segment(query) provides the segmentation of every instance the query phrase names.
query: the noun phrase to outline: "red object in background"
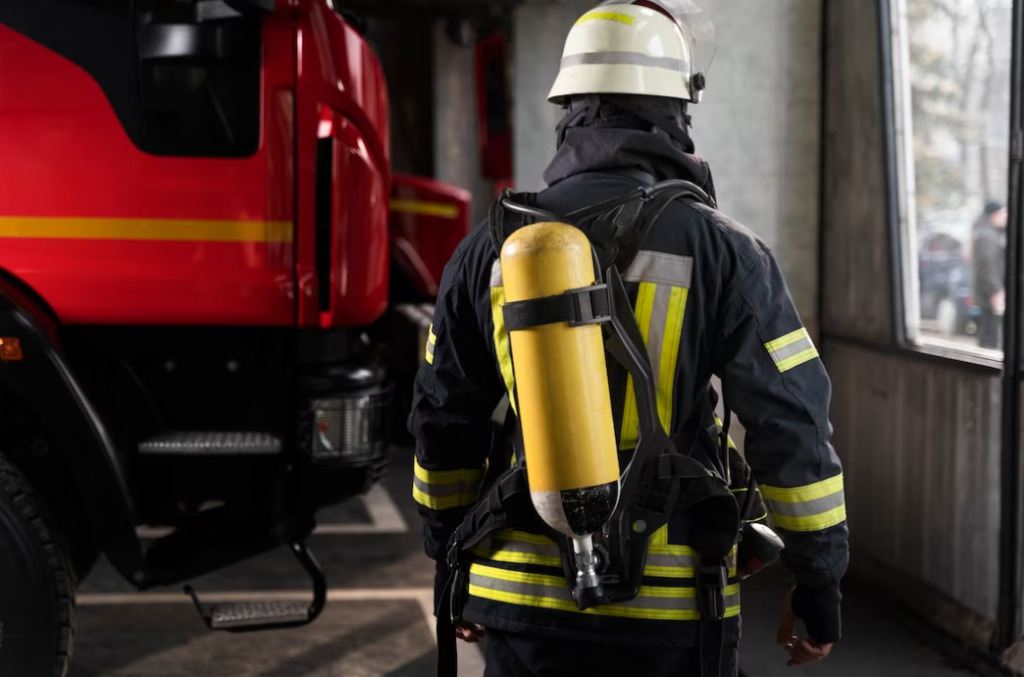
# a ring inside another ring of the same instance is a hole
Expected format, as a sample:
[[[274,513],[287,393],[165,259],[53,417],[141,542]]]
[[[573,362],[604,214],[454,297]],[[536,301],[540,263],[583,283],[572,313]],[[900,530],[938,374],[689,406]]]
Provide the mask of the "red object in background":
[[[385,311],[388,291],[388,204],[389,188],[388,103],[382,70],[369,45],[322,0],[299,0],[263,20],[261,131],[258,151],[246,158],[161,157],[145,153],[132,143],[99,85],[84,69],[9,28],[0,25],[0,63],[21,65],[0,70],[0,267],[44,299],[64,323],[198,325],[347,326],[371,323]],[[330,309],[322,314],[316,265],[316,175],[318,131],[322,106],[332,110],[337,147],[333,188],[335,205]]]
[[[393,175],[390,232],[393,256],[409,276],[419,293],[428,297],[436,295],[444,268],[459,244],[469,232],[471,196],[467,191],[425,178],[401,175]]]
[[[505,34],[499,30],[480,42],[476,49],[476,69],[481,166],[481,173],[486,178],[500,181],[509,179],[513,172],[512,149],[513,128],[512,123],[511,96],[508,78],[508,59],[507,40]]]
[[[390,164],[388,98],[383,72],[369,44],[321,0],[306,0],[297,25],[298,64],[297,111],[296,129],[298,152],[296,251],[300,326],[358,326],[372,323],[385,312],[388,301],[388,197],[390,193]],[[333,203],[329,299],[320,300],[320,281],[317,268],[317,147],[323,120],[332,120],[331,133],[334,138],[334,165],[331,185]]]
[[[494,198],[497,199],[507,189],[514,190],[513,181],[510,179],[503,180],[495,181],[494,188]]]

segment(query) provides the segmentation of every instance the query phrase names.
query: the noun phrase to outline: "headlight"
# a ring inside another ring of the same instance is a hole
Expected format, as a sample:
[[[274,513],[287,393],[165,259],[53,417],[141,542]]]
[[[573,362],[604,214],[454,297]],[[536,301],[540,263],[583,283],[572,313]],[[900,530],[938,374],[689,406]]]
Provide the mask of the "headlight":
[[[385,432],[385,415],[387,400],[386,393],[362,394],[313,400],[312,458],[315,463],[336,464],[360,463],[367,461],[384,442]]]

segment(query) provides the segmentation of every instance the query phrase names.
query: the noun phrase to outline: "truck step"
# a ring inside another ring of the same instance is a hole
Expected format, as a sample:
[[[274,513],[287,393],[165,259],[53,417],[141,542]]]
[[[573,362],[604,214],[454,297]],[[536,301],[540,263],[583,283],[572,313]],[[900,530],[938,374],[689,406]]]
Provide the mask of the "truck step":
[[[185,586],[185,591],[192,599],[202,619],[210,629],[238,633],[299,627],[312,623],[322,612],[327,602],[327,582],[322,570],[303,542],[289,543],[290,549],[310,578],[312,589],[312,600],[308,603],[293,601],[274,601],[220,604],[203,604],[190,586]]]
[[[253,432],[191,432],[178,431],[162,433],[140,443],[138,447],[139,454],[152,455],[192,455],[215,456],[273,455],[281,453],[283,445],[279,439],[267,433]]]
[[[210,629],[235,629],[259,626],[269,624],[292,623],[305,623],[309,617],[309,605],[296,601],[276,601],[274,602],[259,602],[220,604],[214,604],[208,607],[209,625]]]

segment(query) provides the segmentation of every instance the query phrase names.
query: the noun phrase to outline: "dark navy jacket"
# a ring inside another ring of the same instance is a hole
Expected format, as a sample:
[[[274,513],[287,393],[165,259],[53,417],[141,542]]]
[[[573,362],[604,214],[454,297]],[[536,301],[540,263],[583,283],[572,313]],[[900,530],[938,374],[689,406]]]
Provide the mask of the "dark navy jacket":
[[[753,233],[713,208],[678,200],[664,212],[624,276],[658,383],[658,411],[663,425],[676,443],[697,399],[706,397],[712,375],[721,377],[726,406],[736,414],[746,430],[744,450],[775,526],[786,542],[785,561],[798,586],[794,609],[819,643],[838,639],[839,582],[848,562],[846,514],[841,465],[831,444],[832,430],[828,415],[832,387],[815,346],[803,326],[771,250]],[[514,375],[508,339],[500,309],[505,300],[501,272],[485,223],[461,244],[445,269],[424,362],[417,378],[410,428],[417,440],[414,496],[419,504],[427,555],[442,559],[447,540],[469,506],[477,500],[492,439],[491,413],[506,392],[514,392]],[[518,632],[573,636],[666,638],[687,636],[697,617],[692,598],[693,578],[685,524],[673,525],[652,538],[643,591],[634,603],[592,614],[575,612],[556,557],[557,549],[543,537],[515,532],[500,534],[477,552],[470,577],[466,618],[485,625]],[[537,196],[539,207],[562,214],[629,192],[640,184],[637,179],[615,173],[589,172],[567,178]],[[637,440],[635,402],[625,377],[610,380],[620,448],[627,449]],[[739,590],[733,579],[727,591],[730,615],[739,614]]]

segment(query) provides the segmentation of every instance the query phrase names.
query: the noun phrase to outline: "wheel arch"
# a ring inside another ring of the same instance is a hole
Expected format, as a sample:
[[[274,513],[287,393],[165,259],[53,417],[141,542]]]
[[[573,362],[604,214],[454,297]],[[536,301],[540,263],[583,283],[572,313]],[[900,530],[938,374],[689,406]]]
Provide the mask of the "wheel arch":
[[[72,374],[60,351],[59,323],[50,309],[15,279],[0,273],[0,337],[13,337],[20,341],[24,357],[21,361],[0,362],[0,385],[21,406],[32,413],[69,470],[82,503],[82,509],[96,543],[122,575],[137,582],[144,570],[142,550],[135,529],[135,511],[125,474],[124,464],[102,422]]]

